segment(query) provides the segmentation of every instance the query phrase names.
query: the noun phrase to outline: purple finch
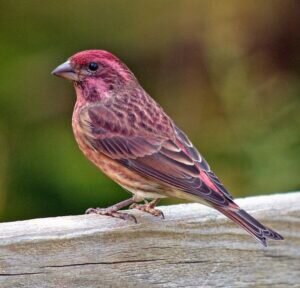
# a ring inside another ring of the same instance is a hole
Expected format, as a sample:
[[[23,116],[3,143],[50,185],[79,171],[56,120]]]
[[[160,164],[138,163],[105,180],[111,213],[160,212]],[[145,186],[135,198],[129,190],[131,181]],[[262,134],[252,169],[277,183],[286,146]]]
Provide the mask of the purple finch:
[[[72,124],[75,137],[84,155],[108,176],[124,188],[132,193],[132,197],[105,209],[97,208],[89,208],[86,213],[94,213],[126,219],[136,219],[129,214],[119,212],[123,207],[130,206],[148,212],[156,216],[163,215],[155,206],[161,198],[174,197],[201,203],[216,209],[239,225],[265,246],[267,246],[267,238],[277,240],[284,239],[281,235],[263,225],[243,210],[234,202],[233,198],[210,168],[208,164],[193,145],[185,133],[180,130],[163,110],[144,90],[128,67],[112,54],[101,50],[88,50],[76,54],[54,70],[53,74],[73,81],[77,96],[77,101],[73,113]],[[136,204],[144,200],[146,204],[142,205]],[[145,199],[153,199],[149,203]]]

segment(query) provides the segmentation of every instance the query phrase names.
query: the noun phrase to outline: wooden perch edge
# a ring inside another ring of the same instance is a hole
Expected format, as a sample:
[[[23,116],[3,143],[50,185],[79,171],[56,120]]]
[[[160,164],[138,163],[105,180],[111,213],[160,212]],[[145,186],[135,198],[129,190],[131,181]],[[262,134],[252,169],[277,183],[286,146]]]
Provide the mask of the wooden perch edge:
[[[267,226],[276,230],[285,237],[285,241],[269,241],[269,248],[264,248],[244,231],[218,212],[199,204],[186,204],[160,207],[167,219],[162,220],[138,211],[129,211],[137,217],[138,224],[108,217],[95,215],[87,215],[37,219],[0,224],[0,287],[193,287],[284,287],[297,286],[300,282],[300,192],[238,199],[238,204]]]

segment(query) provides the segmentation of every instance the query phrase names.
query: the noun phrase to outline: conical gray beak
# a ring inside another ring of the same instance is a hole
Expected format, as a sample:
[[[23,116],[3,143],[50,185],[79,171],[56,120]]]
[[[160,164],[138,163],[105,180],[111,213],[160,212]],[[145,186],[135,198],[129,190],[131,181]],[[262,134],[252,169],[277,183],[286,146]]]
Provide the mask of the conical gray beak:
[[[77,73],[74,70],[71,65],[70,61],[68,60],[53,70],[51,74],[67,79],[75,81],[79,81],[80,80]]]

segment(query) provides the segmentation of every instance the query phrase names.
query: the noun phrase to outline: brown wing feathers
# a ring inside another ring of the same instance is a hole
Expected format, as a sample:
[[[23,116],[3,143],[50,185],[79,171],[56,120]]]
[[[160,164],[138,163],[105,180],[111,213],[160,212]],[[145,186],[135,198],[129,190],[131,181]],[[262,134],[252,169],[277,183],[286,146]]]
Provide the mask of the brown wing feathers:
[[[154,178],[162,182],[192,194],[200,196],[209,201],[218,205],[226,206],[231,197],[210,169],[206,161],[197,151],[184,133],[171,122],[164,122],[170,126],[163,129],[155,129],[157,126],[152,127],[152,132],[147,129],[150,125],[145,118],[145,125],[133,125],[132,119],[125,119],[120,116],[120,110],[116,111],[114,105],[106,106],[99,104],[85,109],[81,112],[80,123],[83,131],[86,131],[85,136],[85,141],[96,150],[103,153],[129,167],[146,176]],[[135,119],[139,122],[139,115],[135,115]]]
[[[199,172],[192,159],[181,150],[173,141],[169,140],[166,135],[160,135],[158,131],[151,133],[143,129],[131,131],[132,127],[125,122],[121,122],[117,115],[113,110],[108,110],[104,105],[97,105],[84,109],[81,113],[80,124],[85,134],[85,141],[96,150],[105,154],[113,159],[117,159],[124,165],[134,169],[147,176],[153,177],[161,181],[185,190],[190,186],[191,189],[201,184],[198,178]],[[183,182],[187,179],[187,183]]]

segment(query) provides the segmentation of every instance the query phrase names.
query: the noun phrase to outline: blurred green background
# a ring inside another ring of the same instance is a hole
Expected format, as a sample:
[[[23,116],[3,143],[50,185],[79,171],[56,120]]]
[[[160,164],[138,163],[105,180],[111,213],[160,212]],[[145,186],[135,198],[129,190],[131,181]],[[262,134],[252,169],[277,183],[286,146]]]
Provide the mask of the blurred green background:
[[[146,90],[160,103],[176,122],[190,137],[234,196],[239,197],[296,190],[300,188],[300,81],[300,1],[283,0],[279,1],[178,1],[174,0],[124,1],[6,1],[0,0],[0,216],[3,221],[40,217],[83,213],[87,207],[106,206],[128,197],[127,193],[100,173],[79,151],[71,130],[71,117],[76,95],[70,82],[49,75],[52,70],[77,51],[94,48],[109,50],[121,58],[134,72]]]

